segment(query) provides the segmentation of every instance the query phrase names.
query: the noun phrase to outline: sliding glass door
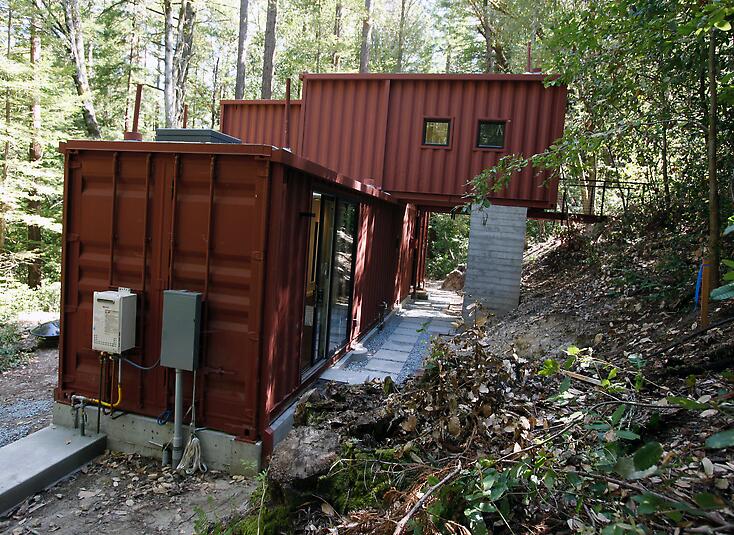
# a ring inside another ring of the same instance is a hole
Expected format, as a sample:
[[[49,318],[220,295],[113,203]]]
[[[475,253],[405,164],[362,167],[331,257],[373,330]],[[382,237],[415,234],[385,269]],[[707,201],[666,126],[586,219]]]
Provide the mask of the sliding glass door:
[[[308,273],[306,288],[304,322],[301,361],[301,367],[304,372],[343,348],[349,340],[352,318],[351,301],[354,271],[358,209],[357,205],[330,196],[314,193],[312,201]]]

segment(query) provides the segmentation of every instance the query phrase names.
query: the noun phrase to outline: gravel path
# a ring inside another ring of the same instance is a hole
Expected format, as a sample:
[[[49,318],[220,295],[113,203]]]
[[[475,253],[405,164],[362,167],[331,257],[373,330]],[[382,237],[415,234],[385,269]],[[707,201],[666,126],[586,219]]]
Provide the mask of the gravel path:
[[[0,447],[47,426],[51,421],[53,402],[53,389],[57,383],[58,350],[54,348],[37,349],[27,364],[0,374]]]
[[[343,369],[348,372],[371,370],[384,375],[391,375],[399,384],[420,370],[429,351],[431,338],[436,335],[447,334],[454,329],[449,324],[460,316],[461,306],[461,296],[453,292],[440,290],[437,285],[430,285],[429,290],[429,300],[410,300],[402,310],[392,315],[385,324],[383,329],[368,339],[362,346],[368,351],[366,355],[354,356]],[[376,354],[388,344],[396,360],[387,363]],[[415,342],[405,342],[406,331],[418,333]],[[402,367],[395,363],[402,363]],[[396,374],[395,368],[399,368]]]

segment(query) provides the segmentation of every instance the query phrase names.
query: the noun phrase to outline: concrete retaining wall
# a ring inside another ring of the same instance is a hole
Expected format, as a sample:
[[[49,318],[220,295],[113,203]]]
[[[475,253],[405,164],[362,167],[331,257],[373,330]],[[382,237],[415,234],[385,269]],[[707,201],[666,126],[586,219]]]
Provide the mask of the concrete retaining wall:
[[[469,245],[465,284],[464,309],[475,302],[481,303],[483,307],[496,313],[505,313],[519,305],[523,252],[524,252],[527,208],[494,205],[485,208],[474,207],[471,215]]]

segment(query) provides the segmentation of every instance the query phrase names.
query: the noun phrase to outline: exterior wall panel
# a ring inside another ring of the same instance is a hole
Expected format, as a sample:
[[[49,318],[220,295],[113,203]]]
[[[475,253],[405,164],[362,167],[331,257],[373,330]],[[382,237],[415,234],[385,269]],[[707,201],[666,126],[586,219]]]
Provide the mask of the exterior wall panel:
[[[62,337],[60,348],[60,378],[56,396],[61,401],[76,393],[97,397],[100,359],[91,349],[92,292],[128,286],[138,295],[137,346],[128,358],[146,367],[156,364],[160,350],[162,290],[169,288],[203,292],[203,328],[197,390],[202,393],[197,417],[204,425],[250,439],[256,437],[256,361],[261,314],[262,265],[257,260],[264,248],[267,189],[267,163],[251,156],[115,151],[80,151],[67,154],[66,203],[64,242]],[[122,409],[155,417],[172,404],[171,373],[160,366],[145,372],[124,364]]]
[[[339,80],[321,79],[312,85],[309,77],[305,74],[304,95],[308,95],[308,105],[304,104],[298,150],[298,155],[358,180],[369,179],[381,180],[385,148],[389,94],[389,80]]]
[[[412,260],[411,240],[416,208],[391,201],[382,193],[293,156],[264,146],[113,142],[71,142],[63,147],[66,158],[62,307],[59,378],[55,399],[68,402],[73,393],[96,397],[99,383],[99,355],[91,350],[92,292],[126,286],[138,296],[137,346],[127,357],[144,366],[155,366],[160,352],[162,293],[164,289],[185,289],[203,293],[202,330],[200,367],[197,373],[197,422],[248,441],[266,439],[269,425],[302,386],[300,351],[303,319],[308,226],[312,190],[336,195],[360,204],[353,304],[352,342],[362,335],[378,321],[383,301],[389,308],[407,294]],[[124,365],[122,410],[154,417],[173,405],[173,372],[159,366],[146,372]],[[191,376],[186,374],[184,392],[191,392]]]
[[[300,354],[303,323],[309,228],[307,215],[311,210],[312,177],[278,164],[273,164],[271,172],[271,189],[269,213],[269,237],[265,261],[267,266],[265,285],[266,297],[264,305],[265,324],[261,371],[261,402],[263,406],[264,426],[274,419],[285,401],[298,390],[301,384]]]
[[[267,100],[233,101],[221,101],[221,108],[220,127],[222,132],[238,138],[244,143],[263,144],[281,147],[283,143],[286,103],[281,100]],[[300,125],[301,113],[301,100],[292,100],[290,104],[289,139],[289,145],[292,149],[296,147]]]
[[[299,155],[360,180],[373,179],[376,185],[408,202],[419,204],[455,205],[464,202],[461,198],[468,191],[467,182],[507,154],[531,155],[543,151],[562,135],[565,112],[566,91],[565,87],[544,87],[544,75],[319,75],[305,74],[304,79],[303,120],[301,126]],[[557,195],[557,180],[548,180],[549,174],[528,168],[492,197],[496,202],[541,208],[554,207]],[[477,124],[480,119],[507,120],[505,146],[502,150],[476,148]],[[451,138],[449,147],[422,147],[423,122],[425,118],[447,118],[451,120]]]

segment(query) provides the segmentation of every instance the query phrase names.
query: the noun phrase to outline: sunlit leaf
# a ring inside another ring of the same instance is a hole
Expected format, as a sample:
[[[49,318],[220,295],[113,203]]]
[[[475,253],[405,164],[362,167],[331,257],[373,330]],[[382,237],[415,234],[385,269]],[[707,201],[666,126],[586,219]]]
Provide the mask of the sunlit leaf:
[[[717,433],[707,438],[705,442],[705,446],[710,449],[720,449],[729,447],[734,446],[734,428],[728,430]]]

